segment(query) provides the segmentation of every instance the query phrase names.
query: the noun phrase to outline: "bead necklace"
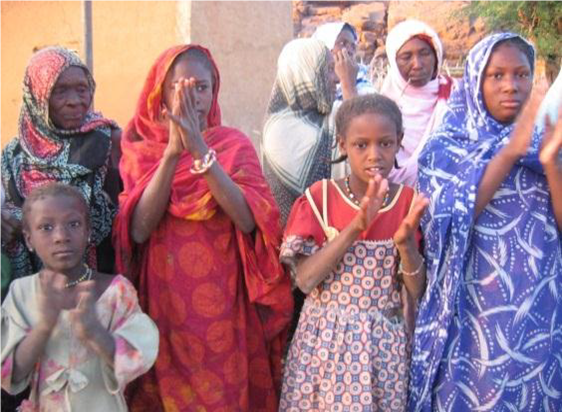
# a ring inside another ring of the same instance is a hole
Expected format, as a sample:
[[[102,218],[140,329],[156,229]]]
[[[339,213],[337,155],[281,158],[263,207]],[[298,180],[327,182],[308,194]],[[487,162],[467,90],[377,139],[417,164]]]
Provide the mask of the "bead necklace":
[[[68,282],[65,284],[65,288],[71,288],[75,286],[84,281],[90,280],[91,279],[93,274],[93,270],[88,266],[84,265],[85,270],[84,274],[79,277],[79,278],[73,281]]]
[[[350,176],[348,175],[344,180],[345,185],[347,193],[349,198],[355,205],[360,206],[360,201],[353,193],[350,186]],[[387,191],[381,205],[381,208],[385,206],[387,204],[389,197],[389,191]]]

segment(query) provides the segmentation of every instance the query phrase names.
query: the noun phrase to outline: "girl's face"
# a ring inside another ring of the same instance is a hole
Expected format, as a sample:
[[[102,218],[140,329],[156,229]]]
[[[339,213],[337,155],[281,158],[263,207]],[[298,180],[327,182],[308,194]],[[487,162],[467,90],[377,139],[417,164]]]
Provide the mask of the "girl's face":
[[[59,129],[69,130],[78,128],[82,125],[87,114],[92,101],[92,92],[85,72],[81,67],[71,66],[61,73],[51,92],[49,100],[49,115],[52,122]]]
[[[47,196],[37,200],[31,205],[31,209],[27,219],[27,226],[24,230],[24,234],[27,245],[35,251],[42,261],[45,267],[54,271],[65,274],[70,274],[82,271],[82,263],[90,231],[82,205],[77,199],[64,195],[58,196]]]
[[[210,111],[213,102],[212,75],[205,65],[196,59],[185,56],[180,56],[166,76],[163,87],[163,102],[168,110],[172,110],[175,92],[175,86],[178,81],[182,79],[189,79],[193,78],[196,80],[195,97],[195,107],[197,111],[199,119],[201,131],[207,129],[207,117]]]
[[[340,141],[340,149],[343,154],[347,154],[352,174],[360,180],[366,183],[378,173],[384,178],[388,176],[394,165],[395,157],[398,151],[401,136],[398,135],[395,124],[388,116],[377,113],[367,113],[354,117],[349,123],[346,134]]]
[[[532,89],[532,74],[530,64],[528,58],[521,50],[514,46],[509,44],[505,44],[498,47],[492,54],[484,71],[482,83],[482,92],[485,105],[488,111],[493,118],[502,123],[512,123],[520,112]]]
[[[406,42],[399,50],[396,56],[396,63],[400,73],[404,80],[409,81],[412,86],[417,87],[423,87],[433,78],[437,61],[435,53],[432,47],[425,41],[415,37]]]

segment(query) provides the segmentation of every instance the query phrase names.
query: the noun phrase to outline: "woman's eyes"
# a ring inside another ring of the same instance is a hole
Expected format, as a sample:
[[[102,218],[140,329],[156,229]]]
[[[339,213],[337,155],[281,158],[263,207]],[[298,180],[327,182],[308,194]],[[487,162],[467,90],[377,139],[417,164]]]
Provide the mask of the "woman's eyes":
[[[81,227],[81,222],[77,221],[73,221],[69,223],[69,226],[72,228],[77,228]]]
[[[487,76],[497,80],[503,79],[502,78],[504,77],[504,73],[492,73]],[[519,73],[515,74],[516,77],[523,78],[528,78],[530,77],[530,73],[526,72],[521,72],[523,73]]]
[[[40,231],[49,231],[53,229],[52,225],[48,224],[42,224],[44,225],[40,225],[39,228]]]
[[[208,89],[208,85],[197,85],[197,91],[202,92]]]

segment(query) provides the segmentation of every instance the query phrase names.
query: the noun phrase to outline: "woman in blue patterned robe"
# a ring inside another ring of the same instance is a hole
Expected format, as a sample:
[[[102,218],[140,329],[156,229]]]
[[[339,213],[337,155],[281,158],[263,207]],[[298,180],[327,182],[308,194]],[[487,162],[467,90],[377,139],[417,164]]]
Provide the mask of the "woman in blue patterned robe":
[[[539,160],[540,135],[532,130],[531,112],[536,102],[523,111],[520,123],[514,123],[530,93],[534,66],[534,48],[516,34],[502,33],[486,37],[470,51],[462,83],[452,94],[442,125],[430,138],[420,157],[419,170],[419,190],[431,198],[429,210],[422,222],[427,258],[428,289],[420,304],[415,333],[410,382],[409,411],[562,411],[562,225],[556,219],[552,185]],[[529,136],[510,162],[505,160],[524,136]],[[508,46],[520,51],[508,50],[521,67],[512,65],[513,61],[505,57]]]

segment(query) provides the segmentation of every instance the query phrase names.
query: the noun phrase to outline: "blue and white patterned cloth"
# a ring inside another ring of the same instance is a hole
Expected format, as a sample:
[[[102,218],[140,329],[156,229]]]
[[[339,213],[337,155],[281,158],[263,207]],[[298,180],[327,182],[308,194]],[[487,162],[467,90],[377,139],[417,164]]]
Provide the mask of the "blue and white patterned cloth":
[[[528,154],[515,165],[484,211],[474,220],[475,200],[478,186],[488,163],[508,141],[513,125],[501,125],[486,111],[481,90],[481,79],[494,45],[503,40],[519,36],[509,33],[489,35],[469,52],[463,81],[450,97],[443,123],[430,138],[420,157],[419,190],[431,198],[429,210],[422,220],[427,262],[428,288],[420,304],[416,326],[410,378],[409,411],[562,411],[562,237],[555,220],[548,184],[538,160],[539,134],[535,133]]]
[[[369,67],[362,64],[358,64],[358,71],[356,83],[356,88],[358,95],[372,94],[377,92],[373,85],[369,77]],[[341,84],[342,83],[338,83],[336,91],[336,101],[342,101],[343,99]]]

